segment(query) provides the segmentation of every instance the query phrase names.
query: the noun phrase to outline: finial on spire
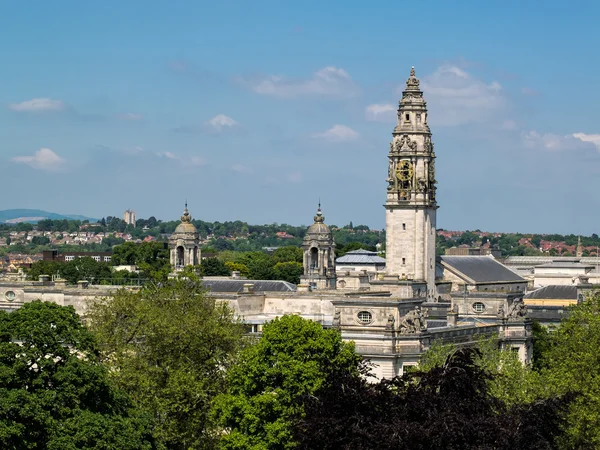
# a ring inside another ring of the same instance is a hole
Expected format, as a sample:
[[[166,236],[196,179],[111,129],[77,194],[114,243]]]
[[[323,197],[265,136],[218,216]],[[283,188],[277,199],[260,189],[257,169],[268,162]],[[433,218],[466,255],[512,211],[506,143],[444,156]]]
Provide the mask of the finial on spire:
[[[186,198],[185,205],[185,206],[183,214],[181,217],[181,221],[184,222],[191,222],[191,217],[189,213],[187,204],[187,200]]]
[[[314,217],[314,222],[317,223],[323,223],[324,221],[324,219],[321,208],[321,203],[319,198],[319,200],[318,207],[316,215]]]
[[[416,77],[415,69],[413,65],[411,68],[410,75],[406,82],[406,85],[407,89],[412,90],[418,90],[419,86],[419,81]]]

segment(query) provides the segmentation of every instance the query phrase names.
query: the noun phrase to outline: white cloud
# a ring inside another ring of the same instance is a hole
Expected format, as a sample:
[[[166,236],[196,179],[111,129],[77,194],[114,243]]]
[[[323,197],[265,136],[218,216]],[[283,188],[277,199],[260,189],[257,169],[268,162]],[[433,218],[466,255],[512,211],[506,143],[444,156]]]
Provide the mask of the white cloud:
[[[525,147],[535,149],[542,149],[550,151],[562,151],[575,150],[589,147],[589,144],[594,144],[597,148],[600,144],[600,135],[586,135],[582,133],[577,133],[569,135],[560,135],[552,133],[539,133],[533,129],[529,131],[521,133],[522,141]]]
[[[359,138],[359,133],[348,127],[343,125],[336,125],[331,128],[321,133],[317,133],[313,134],[314,138],[324,139],[331,142],[342,142],[351,141],[355,140]]]
[[[11,162],[26,164],[35,169],[51,171],[57,170],[63,167],[65,161],[49,148],[42,148],[33,154],[35,155],[12,157]]]
[[[589,134],[583,133],[579,132],[581,133],[576,133],[572,134],[572,137],[586,143],[589,143],[593,144],[600,152],[600,134]]]
[[[292,183],[300,183],[303,179],[303,177],[301,173],[299,172],[292,172],[294,173],[289,173],[287,176],[287,180]]]
[[[328,66],[317,71],[308,79],[290,79],[280,76],[270,76],[260,79],[247,81],[253,91],[259,94],[272,96],[282,98],[294,98],[304,96],[316,96],[346,98],[355,96],[359,90],[348,73],[343,69],[332,66]]]
[[[365,112],[367,120],[373,121],[394,122],[396,119],[396,114],[392,114],[397,111],[397,106],[390,104],[371,104],[366,107]]]
[[[201,157],[197,156],[192,156],[190,159],[190,163],[195,166],[203,166],[207,163],[205,159]]]
[[[36,98],[18,103],[10,104],[9,107],[11,110],[19,112],[39,112],[56,111],[60,111],[65,110],[66,106],[63,102],[59,100],[55,100],[47,98]]]
[[[518,125],[517,122],[511,119],[507,119],[502,122],[502,123],[500,127],[501,130],[512,131],[518,129]]]
[[[423,78],[421,85],[425,97],[428,101],[431,109],[430,122],[436,125],[454,126],[474,122],[482,122],[506,107],[507,102],[500,84],[494,80],[488,84],[474,77],[465,71],[455,66],[449,65],[444,65],[437,68],[434,73]]]
[[[230,170],[241,173],[251,173],[252,171],[250,168],[241,164],[236,164],[230,168],[232,169]]]
[[[118,115],[117,117],[121,120],[130,121],[134,121],[143,120],[143,115],[129,112],[127,113]]]
[[[214,117],[205,123],[205,126],[211,130],[211,131],[219,133],[239,127],[239,123],[230,117],[223,114],[219,114]]]
[[[181,158],[177,155],[169,151],[165,151],[167,152],[157,152],[156,154],[157,156],[166,158],[172,160],[181,160]]]

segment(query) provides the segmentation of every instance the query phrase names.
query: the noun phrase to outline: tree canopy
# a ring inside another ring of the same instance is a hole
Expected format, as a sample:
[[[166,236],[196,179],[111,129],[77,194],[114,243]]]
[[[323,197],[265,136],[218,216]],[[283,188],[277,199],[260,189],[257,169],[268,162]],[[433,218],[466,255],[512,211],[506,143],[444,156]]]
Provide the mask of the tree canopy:
[[[568,399],[561,397],[509,408],[489,392],[487,381],[492,377],[474,360],[480,357],[475,349],[463,349],[453,353],[442,366],[435,366],[427,372],[409,372],[403,376],[373,384],[354,374],[341,372],[333,373],[328,381],[318,392],[306,398],[305,413],[295,424],[295,430],[300,449],[312,450],[347,449],[357,450],[378,449],[452,450],[479,449],[552,449],[562,423],[560,411]]]
[[[138,291],[121,290],[112,297],[99,300],[89,309],[90,326],[101,344],[102,359],[107,366],[116,385],[128,393],[137,407],[151,413],[155,420],[155,435],[161,444],[173,449],[213,449],[218,436],[213,433],[208,414],[213,398],[225,389],[225,375],[243,344],[243,325],[233,318],[233,312],[224,304],[206,295],[198,279],[189,273],[184,277],[169,280],[157,285],[148,284]]]
[[[303,319],[299,316],[287,315],[265,324],[262,337],[255,344],[244,349],[238,362],[228,373],[228,392],[217,398],[213,413],[225,431],[221,443],[222,449],[295,449],[296,443],[293,435],[292,422],[293,417],[303,416],[302,397],[313,394],[322,388],[332,373],[358,373],[358,365],[361,358],[355,353],[353,344],[343,342],[338,331],[323,328],[321,324]]]
[[[97,348],[93,337],[81,323],[73,308],[38,301],[30,303],[11,313],[0,311],[0,447],[4,449],[47,449],[51,450],[100,449],[156,449],[152,436],[150,420],[131,408],[128,398],[110,385],[107,369],[100,364]]]

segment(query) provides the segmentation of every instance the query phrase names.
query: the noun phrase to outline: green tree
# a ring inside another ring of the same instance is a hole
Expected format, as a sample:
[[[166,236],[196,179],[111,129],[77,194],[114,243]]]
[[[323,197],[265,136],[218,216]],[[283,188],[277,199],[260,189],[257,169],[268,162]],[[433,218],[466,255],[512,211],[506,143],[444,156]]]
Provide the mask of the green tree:
[[[91,334],[81,323],[73,308],[35,301],[11,313],[0,311],[0,418],[0,447],[7,449],[46,449],[50,450],[101,449],[151,449],[156,448],[153,442],[149,418],[139,415],[130,407],[128,399],[110,384],[107,370],[100,363],[95,342]]]
[[[216,398],[213,413],[219,420],[225,431],[221,443],[221,449],[257,450],[290,449],[296,446],[293,436],[292,419],[303,416],[303,408],[301,400],[304,396],[313,394],[323,387],[332,373],[339,372],[358,373],[358,365],[362,358],[355,353],[353,344],[343,342],[337,330],[325,329],[318,323],[302,319],[298,316],[286,315],[265,325],[260,340],[243,351],[239,362],[227,374],[229,392]]]
[[[231,270],[227,266],[227,265],[217,258],[207,258],[202,261],[201,266],[201,272],[203,276],[231,276]]]
[[[227,305],[207,296],[199,280],[189,271],[186,276],[168,280],[156,285],[148,284],[138,291],[120,290],[112,297],[99,300],[91,306],[89,315],[91,326],[101,345],[102,356],[116,384],[128,393],[136,406],[151,413],[156,419],[155,435],[168,449],[212,449],[218,437],[212,431],[208,413],[214,397],[225,390],[225,375],[242,345],[244,330]]]
[[[501,349],[496,338],[481,338],[476,345],[477,352],[474,356],[475,363],[483,370],[491,375],[488,381],[489,393],[509,406],[517,404],[529,403],[544,395],[540,391],[540,378],[538,373],[531,370],[531,368],[522,364],[517,354],[507,349]],[[422,356],[418,369],[424,372],[443,365],[448,358],[458,351],[456,345],[434,342],[430,349]]]
[[[595,292],[578,305],[572,307],[569,315],[552,335],[552,344],[544,356],[546,367],[542,371],[544,384],[550,392],[559,394],[573,391],[579,394],[569,412],[567,432],[567,437],[563,444],[564,448],[600,448],[600,384],[597,377],[600,372],[600,360],[597,355],[600,347],[600,293]]]
[[[304,272],[302,263],[296,262],[279,262],[275,264],[273,269],[275,273],[275,277],[279,280],[286,281],[295,284],[300,284],[300,277]]]
[[[236,271],[240,272],[241,277],[242,276],[248,276],[249,272],[249,270],[247,266],[241,263],[237,263],[230,261],[228,261],[224,263],[225,265],[231,272]]]
[[[282,247],[275,250],[272,255],[273,260],[275,263],[284,262],[294,262],[303,263],[303,252],[301,248],[294,246],[285,246],[287,247]]]

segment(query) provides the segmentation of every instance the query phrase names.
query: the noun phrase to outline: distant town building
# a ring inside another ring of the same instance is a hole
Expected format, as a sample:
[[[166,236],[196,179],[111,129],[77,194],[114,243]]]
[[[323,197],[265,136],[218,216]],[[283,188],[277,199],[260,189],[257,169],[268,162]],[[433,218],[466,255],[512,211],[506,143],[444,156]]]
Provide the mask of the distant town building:
[[[130,209],[127,209],[124,213],[124,217],[123,219],[126,223],[134,226],[135,228],[136,222],[136,212]]]
[[[60,253],[56,250],[46,250],[48,251],[43,251],[42,258],[45,261],[50,261],[67,262],[72,261],[77,258],[88,257],[93,259],[98,262],[102,262],[109,263],[112,257],[112,252],[66,252]]]

